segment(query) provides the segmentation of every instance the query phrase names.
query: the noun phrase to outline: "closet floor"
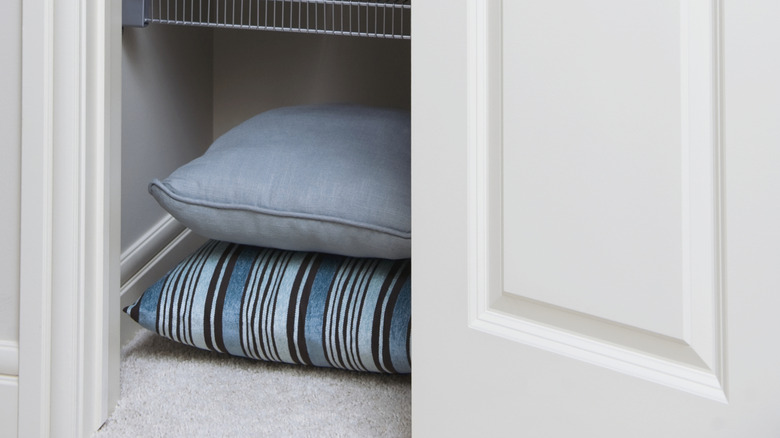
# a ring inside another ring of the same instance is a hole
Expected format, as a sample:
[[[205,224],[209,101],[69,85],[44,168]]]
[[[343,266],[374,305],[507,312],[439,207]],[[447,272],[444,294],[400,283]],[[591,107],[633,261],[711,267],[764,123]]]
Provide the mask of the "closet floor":
[[[288,437],[403,437],[411,435],[411,377],[373,374],[263,362],[228,356],[181,345],[144,330],[122,350],[120,401],[114,413],[94,436],[98,438],[117,437]]]

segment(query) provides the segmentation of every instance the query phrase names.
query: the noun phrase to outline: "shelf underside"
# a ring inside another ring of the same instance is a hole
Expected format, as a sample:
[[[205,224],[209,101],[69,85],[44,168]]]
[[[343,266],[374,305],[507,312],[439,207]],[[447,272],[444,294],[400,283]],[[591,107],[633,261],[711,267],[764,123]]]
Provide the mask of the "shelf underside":
[[[371,1],[333,0],[152,0],[146,16],[146,23],[154,23],[211,27],[341,35],[401,39],[410,39],[411,0],[375,0]]]

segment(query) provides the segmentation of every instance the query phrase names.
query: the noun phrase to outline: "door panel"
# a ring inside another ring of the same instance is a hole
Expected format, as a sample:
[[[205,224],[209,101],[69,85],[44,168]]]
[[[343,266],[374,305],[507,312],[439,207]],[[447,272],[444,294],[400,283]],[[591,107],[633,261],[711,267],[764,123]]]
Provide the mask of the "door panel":
[[[751,303],[757,287],[779,304],[770,291],[780,289],[770,263],[780,263],[780,237],[767,220],[780,217],[776,202],[751,202],[749,214],[740,199],[777,199],[780,178],[765,172],[760,184],[747,169],[752,159],[762,169],[780,162],[780,134],[766,114],[780,115],[778,104],[757,92],[750,100],[738,93],[756,88],[778,97],[772,76],[780,74],[778,59],[757,56],[756,44],[768,51],[780,36],[765,16],[780,12],[770,0],[748,5],[715,0],[687,0],[648,2],[554,0],[417,2],[413,33],[413,177],[414,263],[413,404],[416,435],[497,436],[771,436],[780,433],[780,422],[766,412],[780,405],[780,381],[770,369],[780,364],[778,350],[753,347],[772,343],[767,328],[780,329],[772,310]],[[735,82],[743,74],[763,83]],[[762,70],[744,67],[759,61]]]
[[[17,434],[17,425],[18,405],[17,401],[18,395],[18,378],[15,376],[0,375],[0,436],[7,437],[15,437]]]
[[[710,2],[661,2],[636,6],[605,0],[584,6],[577,2],[481,2],[475,12],[473,35],[477,43],[469,62],[474,83],[485,83],[486,93],[475,87],[473,116],[485,122],[475,124],[470,165],[475,194],[468,205],[474,242],[467,256],[472,262],[471,327],[719,400],[725,400],[722,382],[720,247],[720,184],[717,109],[715,46],[718,24]],[[690,123],[689,113],[709,114],[708,123]],[[576,44],[562,44],[559,35],[577,35]],[[480,262],[480,254],[486,254],[489,264]],[[706,84],[704,91],[688,83]]]
[[[630,3],[619,0],[596,2],[557,2],[503,2],[501,32],[501,69],[503,106],[501,152],[503,179],[503,291],[684,340],[682,241],[682,158],[680,1]]]

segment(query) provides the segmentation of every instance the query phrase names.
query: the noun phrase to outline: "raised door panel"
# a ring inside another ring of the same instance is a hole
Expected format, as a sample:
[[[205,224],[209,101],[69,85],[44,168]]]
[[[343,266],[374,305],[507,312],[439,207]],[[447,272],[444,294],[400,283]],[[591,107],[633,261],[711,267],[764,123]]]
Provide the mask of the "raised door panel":
[[[17,434],[17,421],[18,407],[17,403],[18,393],[18,377],[13,377],[0,375],[0,436],[7,437],[15,437]]]
[[[503,2],[503,14],[501,64],[503,107],[501,126],[503,288],[505,292],[680,339],[685,338],[683,307],[683,184],[682,87],[680,1],[674,0],[634,3],[612,0],[595,2]]]
[[[551,2],[486,2],[475,5],[474,48],[472,53],[474,118],[470,207],[473,244],[471,248],[471,325],[477,329],[721,401],[725,400],[722,366],[721,222],[716,45],[718,29],[713,1],[667,1],[633,4],[611,0],[585,4],[562,0]]]

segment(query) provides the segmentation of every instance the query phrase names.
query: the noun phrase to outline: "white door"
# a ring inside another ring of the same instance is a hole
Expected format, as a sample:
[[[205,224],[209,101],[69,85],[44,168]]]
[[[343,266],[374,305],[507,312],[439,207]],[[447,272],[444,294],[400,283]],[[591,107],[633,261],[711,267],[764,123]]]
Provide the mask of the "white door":
[[[416,436],[635,437],[780,437],[780,272],[780,24],[780,2],[773,0],[459,0],[414,2],[413,40],[413,430]]]

